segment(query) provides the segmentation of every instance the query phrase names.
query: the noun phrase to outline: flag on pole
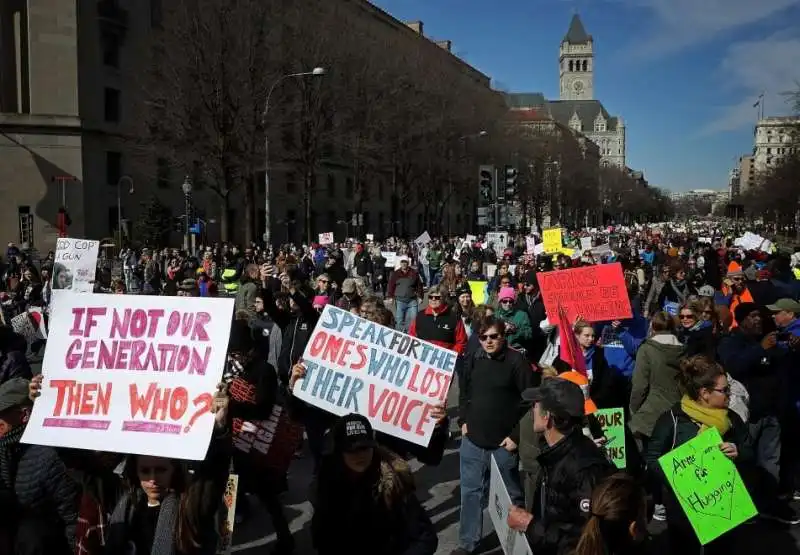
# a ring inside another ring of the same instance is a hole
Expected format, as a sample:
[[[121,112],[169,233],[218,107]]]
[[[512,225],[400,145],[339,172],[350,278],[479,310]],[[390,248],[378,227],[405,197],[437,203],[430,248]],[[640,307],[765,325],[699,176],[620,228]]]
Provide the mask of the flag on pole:
[[[570,366],[574,370],[584,376],[588,376],[585,359],[579,345],[572,326],[568,320],[565,309],[559,306],[558,311],[558,327],[560,347],[559,348],[559,358]]]

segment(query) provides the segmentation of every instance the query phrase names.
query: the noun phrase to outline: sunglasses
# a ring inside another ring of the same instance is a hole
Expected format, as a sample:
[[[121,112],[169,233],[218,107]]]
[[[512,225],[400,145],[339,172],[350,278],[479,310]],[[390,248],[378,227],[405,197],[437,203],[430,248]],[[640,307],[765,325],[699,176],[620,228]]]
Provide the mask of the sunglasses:
[[[512,300],[508,299],[504,299],[500,301],[499,300],[500,304],[512,304],[513,302]]]
[[[326,284],[329,283],[329,280],[325,280],[321,279],[317,281],[320,283]]]
[[[693,319],[696,317],[692,314],[682,314],[678,317],[681,319]]]
[[[441,300],[442,296],[440,295],[430,295],[428,296],[429,300]]]
[[[500,338],[500,334],[496,333],[492,333],[494,334],[484,334],[479,336],[480,341],[496,340]]]

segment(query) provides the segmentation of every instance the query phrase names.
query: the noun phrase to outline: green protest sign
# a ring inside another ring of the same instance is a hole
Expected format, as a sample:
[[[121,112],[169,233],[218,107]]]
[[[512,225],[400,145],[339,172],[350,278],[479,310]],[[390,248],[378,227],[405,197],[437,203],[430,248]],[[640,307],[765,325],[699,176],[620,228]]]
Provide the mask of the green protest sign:
[[[603,429],[604,435],[607,441],[605,445],[605,450],[610,460],[620,469],[626,468],[625,438],[624,419],[624,408],[612,408],[610,409],[599,409],[594,413]]]
[[[713,428],[664,455],[658,460],[667,480],[693,527],[701,544],[706,544],[756,515],[757,511],[734,463],[723,454],[719,448],[722,440],[717,428]]]

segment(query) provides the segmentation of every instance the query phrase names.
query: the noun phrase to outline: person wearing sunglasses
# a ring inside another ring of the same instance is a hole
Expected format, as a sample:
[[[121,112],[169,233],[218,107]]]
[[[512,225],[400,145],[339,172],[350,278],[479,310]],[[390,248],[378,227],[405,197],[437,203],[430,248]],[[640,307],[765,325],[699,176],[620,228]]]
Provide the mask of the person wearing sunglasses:
[[[505,322],[506,330],[506,340],[511,347],[520,351],[525,352],[526,348],[533,336],[533,332],[528,314],[523,310],[516,308],[516,294],[513,288],[509,287],[502,287],[498,296],[498,305],[497,316]]]
[[[522,392],[538,384],[538,377],[522,354],[508,347],[505,335],[505,322],[495,318],[486,318],[477,330],[481,348],[464,360],[463,372],[459,377],[459,422],[462,434],[460,449],[460,482],[461,504],[459,535],[459,548],[452,553],[466,554],[473,553],[482,538],[483,512],[489,487],[490,463],[493,455],[507,488],[513,504],[523,506],[524,500],[519,473],[519,458],[517,449],[520,439],[520,421],[530,407],[522,398]]]
[[[721,452],[735,463],[747,481],[747,463],[753,459],[747,426],[735,411],[729,409],[731,389],[725,370],[711,358],[700,355],[682,359],[677,377],[682,396],[681,401],[662,414],[656,422],[645,452],[646,464],[654,483],[665,486],[666,480],[657,459],[712,428],[717,428],[722,440],[718,447]],[[704,547],[699,544],[695,533],[671,488],[665,487],[664,492],[664,502],[668,526],[669,552],[687,555],[706,552],[732,552],[728,547],[736,537],[735,533],[729,533],[708,544]],[[747,487],[751,493],[755,490]]]
[[[460,354],[464,353],[466,349],[468,338],[463,321],[460,316],[446,301],[449,296],[449,289],[445,283],[430,288],[427,296],[428,305],[423,312],[419,313],[411,323],[408,334],[419,339],[425,340]]]

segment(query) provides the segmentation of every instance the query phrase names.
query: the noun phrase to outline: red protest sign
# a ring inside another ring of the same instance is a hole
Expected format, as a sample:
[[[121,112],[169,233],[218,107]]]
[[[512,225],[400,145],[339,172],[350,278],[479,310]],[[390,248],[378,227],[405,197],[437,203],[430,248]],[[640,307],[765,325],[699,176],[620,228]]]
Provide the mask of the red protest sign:
[[[540,273],[537,276],[545,306],[550,320],[555,321],[561,307],[566,313],[567,321],[574,322],[579,316],[588,322],[592,322],[627,319],[633,317],[621,265],[615,263],[589,266],[565,270]]]

